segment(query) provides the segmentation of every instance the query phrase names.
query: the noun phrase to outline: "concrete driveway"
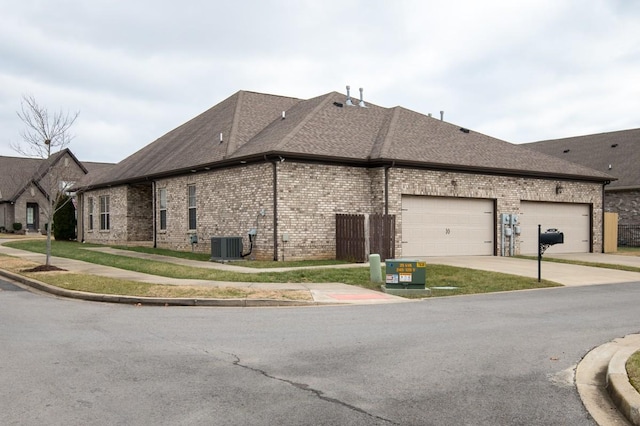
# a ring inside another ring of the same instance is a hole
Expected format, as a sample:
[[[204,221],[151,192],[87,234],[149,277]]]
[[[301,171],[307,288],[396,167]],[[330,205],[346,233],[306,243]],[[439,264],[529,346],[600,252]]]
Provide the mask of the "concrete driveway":
[[[541,267],[541,278],[552,281],[568,286],[576,286],[636,282],[640,281],[640,272],[633,272],[610,269],[549,262],[545,262],[544,258],[556,258],[598,263],[605,263],[640,267],[640,257],[593,253],[580,253],[576,254],[568,254],[548,255],[544,257]],[[439,264],[518,275],[534,278],[538,278],[538,261],[534,260],[507,257],[487,256],[458,256],[456,257],[426,257],[418,259],[424,260],[429,264]]]

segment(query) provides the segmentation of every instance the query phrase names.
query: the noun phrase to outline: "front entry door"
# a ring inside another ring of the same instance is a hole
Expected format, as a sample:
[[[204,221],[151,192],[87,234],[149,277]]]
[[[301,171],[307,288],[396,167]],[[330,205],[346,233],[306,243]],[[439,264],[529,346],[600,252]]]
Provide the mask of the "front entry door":
[[[38,227],[38,204],[34,203],[27,203],[26,213],[27,217],[26,218],[27,230],[31,231],[35,231]]]

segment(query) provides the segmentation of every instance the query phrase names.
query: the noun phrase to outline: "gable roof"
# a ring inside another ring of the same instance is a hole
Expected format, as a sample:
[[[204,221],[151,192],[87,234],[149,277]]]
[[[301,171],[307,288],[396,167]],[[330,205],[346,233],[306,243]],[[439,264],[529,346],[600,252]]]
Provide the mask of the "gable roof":
[[[31,183],[32,179],[43,160],[36,158],[27,158],[0,156],[0,172],[2,176],[0,180],[0,202],[14,201],[19,193],[24,189],[27,184]]]
[[[48,159],[0,156],[0,202],[14,202],[31,184],[35,184],[46,196],[46,191],[39,184],[40,180],[50,171],[52,167],[68,154],[84,173],[88,172],[87,168],[81,163],[69,149],[65,149],[60,151],[53,153]]]
[[[392,163],[399,165],[445,169],[599,181],[604,182],[613,178],[607,174],[540,153],[533,153],[523,148],[401,107],[387,108],[368,103],[366,108],[345,105],[346,95],[334,92],[306,100],[250,92],[240,91],[208,110],[151,143],[99,176],[92,173],[78,185],[84,188],[132,182],[179,174],[206,167],[218,167],[278,155],[292,158],[369,165]]]
[[[526,148],[551,155],[613,175],[618,179],[610,184],[606,189],[635,189],[640,188],[640,129],[625,130],[589,135],[542,141],[523,144]]]

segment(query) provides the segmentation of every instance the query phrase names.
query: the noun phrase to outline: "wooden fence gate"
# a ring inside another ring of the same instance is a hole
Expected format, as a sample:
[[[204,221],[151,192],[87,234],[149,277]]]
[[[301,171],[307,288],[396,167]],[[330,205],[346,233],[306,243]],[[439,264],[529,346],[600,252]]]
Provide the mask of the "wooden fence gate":
[[[365,215],[336,214],[336,259],[341,260],[346,260],[352,262],[366,262],[367,258],[370,253],[380,254],[382,260],[394,258],[395,254],[395,215],[370,215],[367,222]]]
[[[387,215],[377,214],[369,216],[369,245],[370,249],[369,253],[379,254],[382,261],[395,258],[395,215]]]
[[[365,219],[364,215],[336,214],[336,260],[345,260],[351,262],[366,262],[365,241]]]

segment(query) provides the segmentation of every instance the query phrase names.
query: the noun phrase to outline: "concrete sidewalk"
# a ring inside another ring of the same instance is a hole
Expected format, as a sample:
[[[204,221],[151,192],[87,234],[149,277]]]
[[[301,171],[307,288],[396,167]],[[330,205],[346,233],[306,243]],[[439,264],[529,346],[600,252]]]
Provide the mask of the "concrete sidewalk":
[[[347,304],[370,304],[407,302],[407,299],[380,292],[340,283],[276,283],[230,282],[169,278],[130,271],[64,258],[54,257],[52,263],[61,268],[79,273],[117,278],[155,284],[208,286],[279,290],[308,290],[316,303]],[[632,272],[542,261],[542,278],[567,286],[576,286],[636,282],[640,282],[640,272]],[[490,256],[456,256],[454,257],[430,257],[418,258],[428,264],[439,264],[537,278],[538,270],[537,260]],[[104,253],[169,263],[197,268],[204,268],[243,273],[280,272],[303,269],[340,268],[363,267],[369,264],[353,264],[318,266],[313,266],[298,268],[277,268],[259,269],[221,263],[197,261],[166,256],[155,255],[105,247],[88,249]],[[546,255],[545,258],[553,257],[598,263],[606,263],[640,267],[640,257],[590,253]],[[0,239],[0,253],[18,257],[38,263],[43,264],[46,257],[41,254],[15,249],[2,245],[6,240]],[[427,280],[427,287],[435,285]]]
[[[410,302],[412,300],[388,294],[342,283],[267,283],[245,282],[231,282],[204,280],[170,278],[136,272],[69,259],[54,256],[51,263],[58,267],[76,273],[109,277],[154,284],[244,288],[248,289],[281,290],[297,290],[308,291],[313,299],[313,304],[372,304]],[[102,252],[201,268],[206,268],[248,273],[271,272],[290,270],[299,268],[256,269],[211,262],[202,262],[163,256],[143,254],[125,250],[119,250],[106,248],[98,250]],[[0,240],[0,253],[20,258],[41,264],[45,264],[45,255],[16,249],[2,245],[3,240]],[[304,304],[304,302],[288,302],[279,305]],[[238,306],[247,306],[246,300],[242,299]],[[344,267],[364,266],[363,264],[338,266]],[[14,274],[3,273],[15,280]],[[232,304],[227,298],[225,306]],[[3,261],[0,257],[0,269]],[[275,303],[263,303],[270,306]],[[165,300],[157,303],[165,303]],[[200,305],[205,304],[201,300]]]
[[[547,262],[542,261],[542,278],[568,286],[605,284],[640,281],[640,272],[633,272],[594,267]],[[483,256],[455,256],[451,257],[429,257],[419,258],[430,264],[439,264],[504,273],[535,278],[538,277],[537,260],[521,259],[509,257]],[[89,249],[105,253],[203,268],[207,268],[244,273],[281,272],[304,269],[345,268],[368,266],[368,264],[349,264],[287,268],[252,268],[215,262],[205,262],[182,259],[166,256],[153,255],[106,247]],[[589,253],[548,255],[544,258],[555,258],[588,262],[632,266],[640,269],[640,257],[607,254]]]

